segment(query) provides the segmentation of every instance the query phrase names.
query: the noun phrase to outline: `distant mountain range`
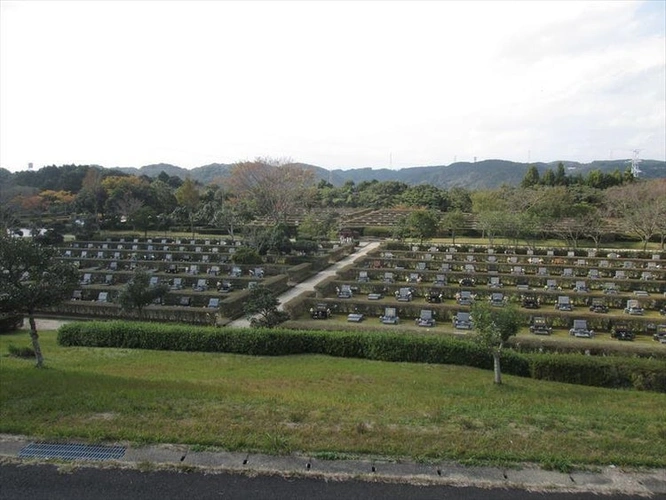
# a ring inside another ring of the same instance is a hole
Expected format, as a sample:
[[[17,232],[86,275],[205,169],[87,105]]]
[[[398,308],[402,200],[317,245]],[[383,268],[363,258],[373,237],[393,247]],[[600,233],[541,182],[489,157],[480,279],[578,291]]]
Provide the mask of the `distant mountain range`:
[[[339,186],[350,180],[356,183],[375,180],[382,181],[399,181],[410,185],[429,184],[442,188],[463,187],[473,190],[498,187],[503,184],[516,185],[520,183],[529,167],[535,165],[542,174],[548,169],[556,170],[559,161],[547,163],[523,163],[500,160],[485,160],[474,163],[460,162],[445,166],[413,167],[398,169],[378,169],[364,168],[328,170],[317,166],[304,164],[299,165],[313,170],[317,178],[327,181],[334,185]],[[184,179],[189,177],[206,185],[215,179],[227,177],[233,165],[215,163],[188,170],[171,164],[156,164],[144,166],[140,168],[120,168],[121,171],[137,175],[158,176],[161,172]],[[588,172],[598,169],[607,174],[617,169],[623,171],[630,166],[628,160],[610,160],[585,163],[562,161],[570,177],[579,173],[586,176]],[[641,178],[666,178],[666,161],[643,160],[640,166],[642,171]]]

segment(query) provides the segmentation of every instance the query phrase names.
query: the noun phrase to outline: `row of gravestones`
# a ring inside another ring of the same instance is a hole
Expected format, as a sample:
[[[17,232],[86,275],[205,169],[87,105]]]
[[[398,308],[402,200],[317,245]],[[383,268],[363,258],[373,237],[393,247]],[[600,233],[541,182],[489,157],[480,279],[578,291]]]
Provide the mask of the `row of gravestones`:
[[[420,244],[412,244],[393,242],[388,242],[385,249],[391,252],[413,252],[420,255],[425,252],[438,253],[447,253],[468,255],[472,254],[481,256],[486,255],[528,257],[532,256],[578,258],[600,258],[619,259],[626,258],[644,260],[654,259],[659,260],[659,253],[652,251],[644,251],[628,249],[578,249],[572,250],[561,248],[545,247],[495,246],[472,244],[474,245]]]
[[[377,323],[377,317],[398,315],[404,321],[413,321],[419,326],[428,326],[420,323],[424,313],[437,319],[437,324],[447,326],[464,316],[469,317],[470,313],[469,307],[441,303],[435,304],[427,304],[407,301],[403,302],[376,300],[378,301],[359,300],[353,298],[342,300],[328,298],[308,299],[304,303],[300,313],[309,315],[314,319],[325,319],[331,317],[348,316],[348,321],[355,322],[370,320],[372,325]],[[570,329],[578,322],[583,321],[599,332],[611,332],[615,326],[624,325],[636,334],[653,334],[658,325],[649,323],[639,317],[631,316],[621,318],[582,312],[583,313],[562,314],[551,309],[538,311],[522,311],[520,318],[523,327],[539,324],[539,319],[543,320],[543,324],[552,334],[552,328]],[[666,322],[660,328],[666,328]]]
[[[257,285],[270,272],[263,267],[236,265],[204,265],[208,255],[230,255],[220,253],[217,241],[199,240],[184,241],[163,239],[158,241],[137,239],[130,241],[79,242],[62,248],[62,259],[77,264],[81,278],[78,289],[73,291],[71,302],[82,301],[107,304],[115,302],[122,286],[130,280],[136,268],[142,267],[151,275],[150,286],[166,284],[170,287],[167,295],[155,303],[167,306],[218,308],[221,300],[234,291],[251,288]],[[187,257],[179,262],[172,258],[171,247],[152,247],[158,243],[162,245],[188,243],[192,245],[172,249],[186,252],[178,256]],[[190,263],[196,258],[201,260],[204,256],[202,265]],[[231,253],[240,245],[225,248]],[[153,258],[156,254],[160,256],[160,260]],[[106,258],[114,256],[117,260]],[[203,252],[211,249],[210,253]]]
[[[393,290],[388,291],[385,285],[383,290],[380,285],[375,285],[375,290],[370,290],[367,296],[364,300],[382,300],[385,294],[382,291],[389,293],[389,301],[394,299],[397,301],[410,302],[416,298],[416,291],[420,288],[425,288],[420,285],[424,278],[418,273],[404,273],[405,281],[411,286],[403,286]],[[359,288],[358,285],[351,285],[338,280],[329,284],[329,290],[335,289],[334,300],[347,300],[353,297],[353,288]],[[434,260],[432,254],[435,248],[430,248],[422,254],[413,254],[418,249],[412,249],[411,261],[416,267],[417,265],[423,273],[423,263]],[[401,257],[401,252],[392,252],[378,251],[377,254],[366,256],[366,264],[374,258],[380,257],[383,261],[393,263]],[[507,299],[513,298],[515,301],[515,296],[507,295],[506,297],[503,292],[495,291],[489,291],[488,295],[483,298],[490,301],[494,305],[500,306],[506,303]],[[458,290],[456,299],[457,305],[466,309],[474,299],[472,290]],[[357,280],[361,283],[367,283],[373,285],[373,276],[366,271],[360,271],[356,268],[362,268],[365,264],[362,262],[354,268],[346,270],[347,274],[355,272],[358,272]],[[454,257],[446,260],[455,260],[460,262],[467,263],[471,262],[470,255],[471,255],[476,262],[478,251],[472,254],[465,255],[461,252],[450,252]],[[546,288],[550,285],[549,292],[555,292],[558,298],[556,304],[557,310],[561,301],[566,301],[568,297],[559,295],[560,291],[555,283],[552,281],[546,283]],[[440,286],[446,287],[448,284],[448,275],[437,275],[432,286]],[[497,287],[501,286],[501,276],[496,275],[494,276],[487,276],[489,288]],[[381,276],[379,283],[387,284],[391,284],[395,283],[395,276],[392,276],[393,271],[384,271],[390,274]],[[654,264],[654,269],[661,269],[662,262],[659,255],[653,255],[649,262]],[[584,284],[580,282],[576,284],[576,294],[583,294],[589,292]],[[523,286],[516,290],[521,296],[529,290],[529,286]],[[433,297],[430,292],[422,290],[427,302],[430,302]],[[635,298],[628,299],[627,308],[631,305],[638,305]],[[582,266],[589,263],[586,261],[584,262],[579,259],[577,265]],[[396,309],[395,305],[391,304],[385,307],[389,309]],[[664,286],[659,280],[656,282],[658,287]],[[484,253],[486,256],[493,255],[493,251]],[[439,300],[434,299],[435,302],[441,302],[442,298],[440,295]],[[375,271],[381,273],[381,269],[375,269]],[[571,254],[570,258],[576,257]],[[519,261],[517,259],[511,263]],[[657,301],[653,304],[658,305]],[[564,297],[562,300],[558,297]],[[440,282],[437,283],[438,278]]]

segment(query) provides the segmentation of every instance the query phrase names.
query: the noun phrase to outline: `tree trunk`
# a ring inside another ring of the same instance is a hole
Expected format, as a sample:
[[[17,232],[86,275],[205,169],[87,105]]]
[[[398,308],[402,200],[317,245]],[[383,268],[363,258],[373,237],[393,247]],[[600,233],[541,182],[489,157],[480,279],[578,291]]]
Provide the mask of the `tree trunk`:
[[[36,363],[36,367],[40,368],[43,367],[43,357],[40,346],[39,341],[39,336],[37,332],[35,319],[32,311],[29,311],[28,316],[30,327],[30,333],[33,349],[35,353]]]
[[[502,384],[501,376],[500,359],[500,352],[498,351],[494,351],[493,353],[494,369],[494,383],[500,385],[498,384]]]

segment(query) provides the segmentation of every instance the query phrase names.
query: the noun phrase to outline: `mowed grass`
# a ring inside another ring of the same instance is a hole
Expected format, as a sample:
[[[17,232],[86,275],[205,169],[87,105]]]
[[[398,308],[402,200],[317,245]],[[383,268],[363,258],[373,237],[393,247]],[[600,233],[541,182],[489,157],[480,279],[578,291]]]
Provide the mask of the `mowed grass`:
[[[299,452],[324,457],[364,454],[421,460],[448,459],[501,462],[531,461],[559,467],[563,464],[602,464],[666,466],[666,395],[634,391],[608,390],[504,376],[504,386],[493,386],[491,372],[464,367],[367,361],[319,356],[255,357],[223,354],[165,352],[102,348],[62,348],[55,343],[55,332],[44,332],[41,337],[47,369],[34,369],[33,361],[7,357],[7,345],[28,345],[27,333],[0,336],[0,432],[24,434],[45,439],[81,439],[93,442],[180,443],[273,453]]]

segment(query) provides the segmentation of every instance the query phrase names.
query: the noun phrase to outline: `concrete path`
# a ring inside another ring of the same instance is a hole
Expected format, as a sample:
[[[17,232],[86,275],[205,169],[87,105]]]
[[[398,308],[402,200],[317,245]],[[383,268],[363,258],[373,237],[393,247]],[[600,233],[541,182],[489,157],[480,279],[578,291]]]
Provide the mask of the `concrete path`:
[[[530,464],[509,468],[482,466],[465,466],[452,462],[426,464],[409,461],[393,461],[360,457],[347,460],[325,460],[302,454],[270,455],[213,450],[201,451],[187,445],[173,444],[138,446],[126,444],[115,444],[112,449],[121,451],[112,458],[86,458],[70,455],[66,458],[51,447],[47,454],[26,453],[27,449],[35,446],[39,441],[26,436],[0,434],[0,468],[11,464],[30,465],[52,463],[60,465],[67,478],[79,466],[107,468],[116,467],[143,470],[169,470],[208,473],[240,473],[252,476],[274,476],[286,478],[290,481],[310,476],[326,481],[336,482],[353,480],[422,485],[459,486],[506,490],[516,489],[539,494],[539,498],[564,498],[554,493],[569,493],[566,498],[593,498],[583,494],[606,495],[628,495],[632,497],[664,498],[666,491],[666,472],[662,469],[627,470],[613,466],[600,467],[595,471],[574,471],[570,473],[544,470]],[[446,498],[473,498],[460,491]],[[445,498],[442,491],[429,498]],[[523,498],[519,495],[510,494],[501,498]],[[95,450],[110,447],[95,444]],[[487,493],[477,498],[494,498]],[[71,443],[70,446],[80,446],[84,443]],[[0,499],[5,497],[0,487]],[[300,498],[316,498],[308,495]],[[58,444],[67,446],[67,441]],[[395,498],[410,498],[403,495]]]
[[[38,332],[46,330],[57,330],[63,325],[72,321],[68,320],[61,319],[39,318],[35,318],[36,327]],[[27,318],[25,318],[23,325],[20,330],[30,331],[30,326]]]
[[[350,264],[355,262],[380,246],[381,242],[361,242],[359,250],[337,262],[308,279],[299,283],[282,294],[277,297],[281,305],[277,309],[283,310],[283,305],[303,293],[314,291],[316,285],[328,278],[336,275],[339,270]],[[249,327],[250,323],[248,319],[244,318],[240,318],[227,324],[226,326],[237,327]]]

